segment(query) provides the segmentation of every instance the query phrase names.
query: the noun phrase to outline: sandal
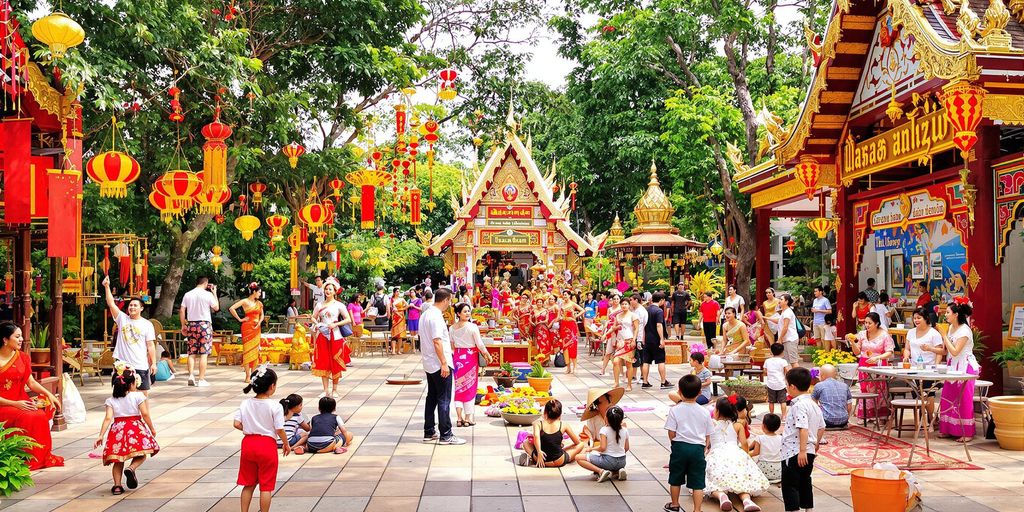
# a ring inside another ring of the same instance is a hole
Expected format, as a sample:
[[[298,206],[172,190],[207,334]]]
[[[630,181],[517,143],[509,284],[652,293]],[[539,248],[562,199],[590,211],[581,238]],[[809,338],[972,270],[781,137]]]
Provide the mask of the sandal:
[[[121,495],[125,492],[123,487],[119,485],[116,485],[111,488],[111,493],[114,495]]]
[[[720,510],[725,511],[730,511],[733,509],[733,505],[731,501],[725,493],[722,493],[719,499]]]
[[[682,507],[678,506],[672,506],[671,502],[664,504],[664,509],[662,509],[666,512],[680,512]]]
[[[750,500],[744,501],[744,512],[761,512],[761,507],[754,503]]]
[[[124,474],[126,478],[126,485],[128,489],[134,489],[138,487],[138,483],[137,476],[134,470],[130,468],[124,470]]]
[[[456,425],[456,427],[465,427],[465,422],[462,420],[457,420]]]
[[[475,422],[468,421],[464,421],[463,423],[465,427],[470,427],[475,426]]]

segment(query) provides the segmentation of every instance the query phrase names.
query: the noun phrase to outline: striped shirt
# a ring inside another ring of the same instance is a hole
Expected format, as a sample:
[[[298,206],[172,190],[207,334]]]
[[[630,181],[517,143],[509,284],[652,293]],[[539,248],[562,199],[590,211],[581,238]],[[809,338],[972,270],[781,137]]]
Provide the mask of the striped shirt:
[[[284,422],[284,428],[287,439],[291,439],[300,427],[302,423],[306,422],[306,419],[299,413],[295,413]],[[280,445],[280,440],[277,441]]]

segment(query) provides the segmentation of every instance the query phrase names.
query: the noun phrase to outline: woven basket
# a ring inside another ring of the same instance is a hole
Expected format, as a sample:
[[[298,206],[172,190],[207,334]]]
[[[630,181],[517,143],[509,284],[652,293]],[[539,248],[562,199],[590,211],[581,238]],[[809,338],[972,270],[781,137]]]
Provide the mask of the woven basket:
[[[721,382],[719,385],[728,396],[733,393],[744,398],[751,403],[763,403],[767,401],[767,389],[764,385],[756,386],[745,385],[743,386],[731,386]]]

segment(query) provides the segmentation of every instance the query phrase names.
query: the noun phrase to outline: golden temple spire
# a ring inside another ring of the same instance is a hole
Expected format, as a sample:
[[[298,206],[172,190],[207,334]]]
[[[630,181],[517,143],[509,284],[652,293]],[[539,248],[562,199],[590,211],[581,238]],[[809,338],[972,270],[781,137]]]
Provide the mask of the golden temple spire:
[[[609,228],[606,243],[613,244],[620,241],[624,240],[624,230],[621,224],[620,219],[618,214],[616,214],[612,226]]]
[[[647,189],[633,210],[639,224],[632,234],[648,232],[678,231],[671,227],[671,219],[675,209],[662,190],[656,173],[657,169],[653,158],[650,169],[650,178]]]

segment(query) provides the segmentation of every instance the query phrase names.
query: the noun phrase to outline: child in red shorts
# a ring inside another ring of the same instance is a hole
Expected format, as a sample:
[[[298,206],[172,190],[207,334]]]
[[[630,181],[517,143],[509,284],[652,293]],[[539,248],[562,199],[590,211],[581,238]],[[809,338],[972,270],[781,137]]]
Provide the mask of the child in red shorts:
[[[291,450],[284,428],[284,417],[282,408],[279,403],[270,398],[276,390],[277,374],[265,365],[261,365],[252,373],[249,385],[244,388],[243,392],[255,391],[256,396],[243,401],[234,419],[234,426],[245,434],[241,445],[240,462],[237,484],[244,487],[241,494],[241,510],[248,510],[257,484],[260,488],[260,510],[266,512],[270,510],[272,494],[275,487],[278,467],[277,446],[277,439],[281,439],[283,456],[287,456]]]

